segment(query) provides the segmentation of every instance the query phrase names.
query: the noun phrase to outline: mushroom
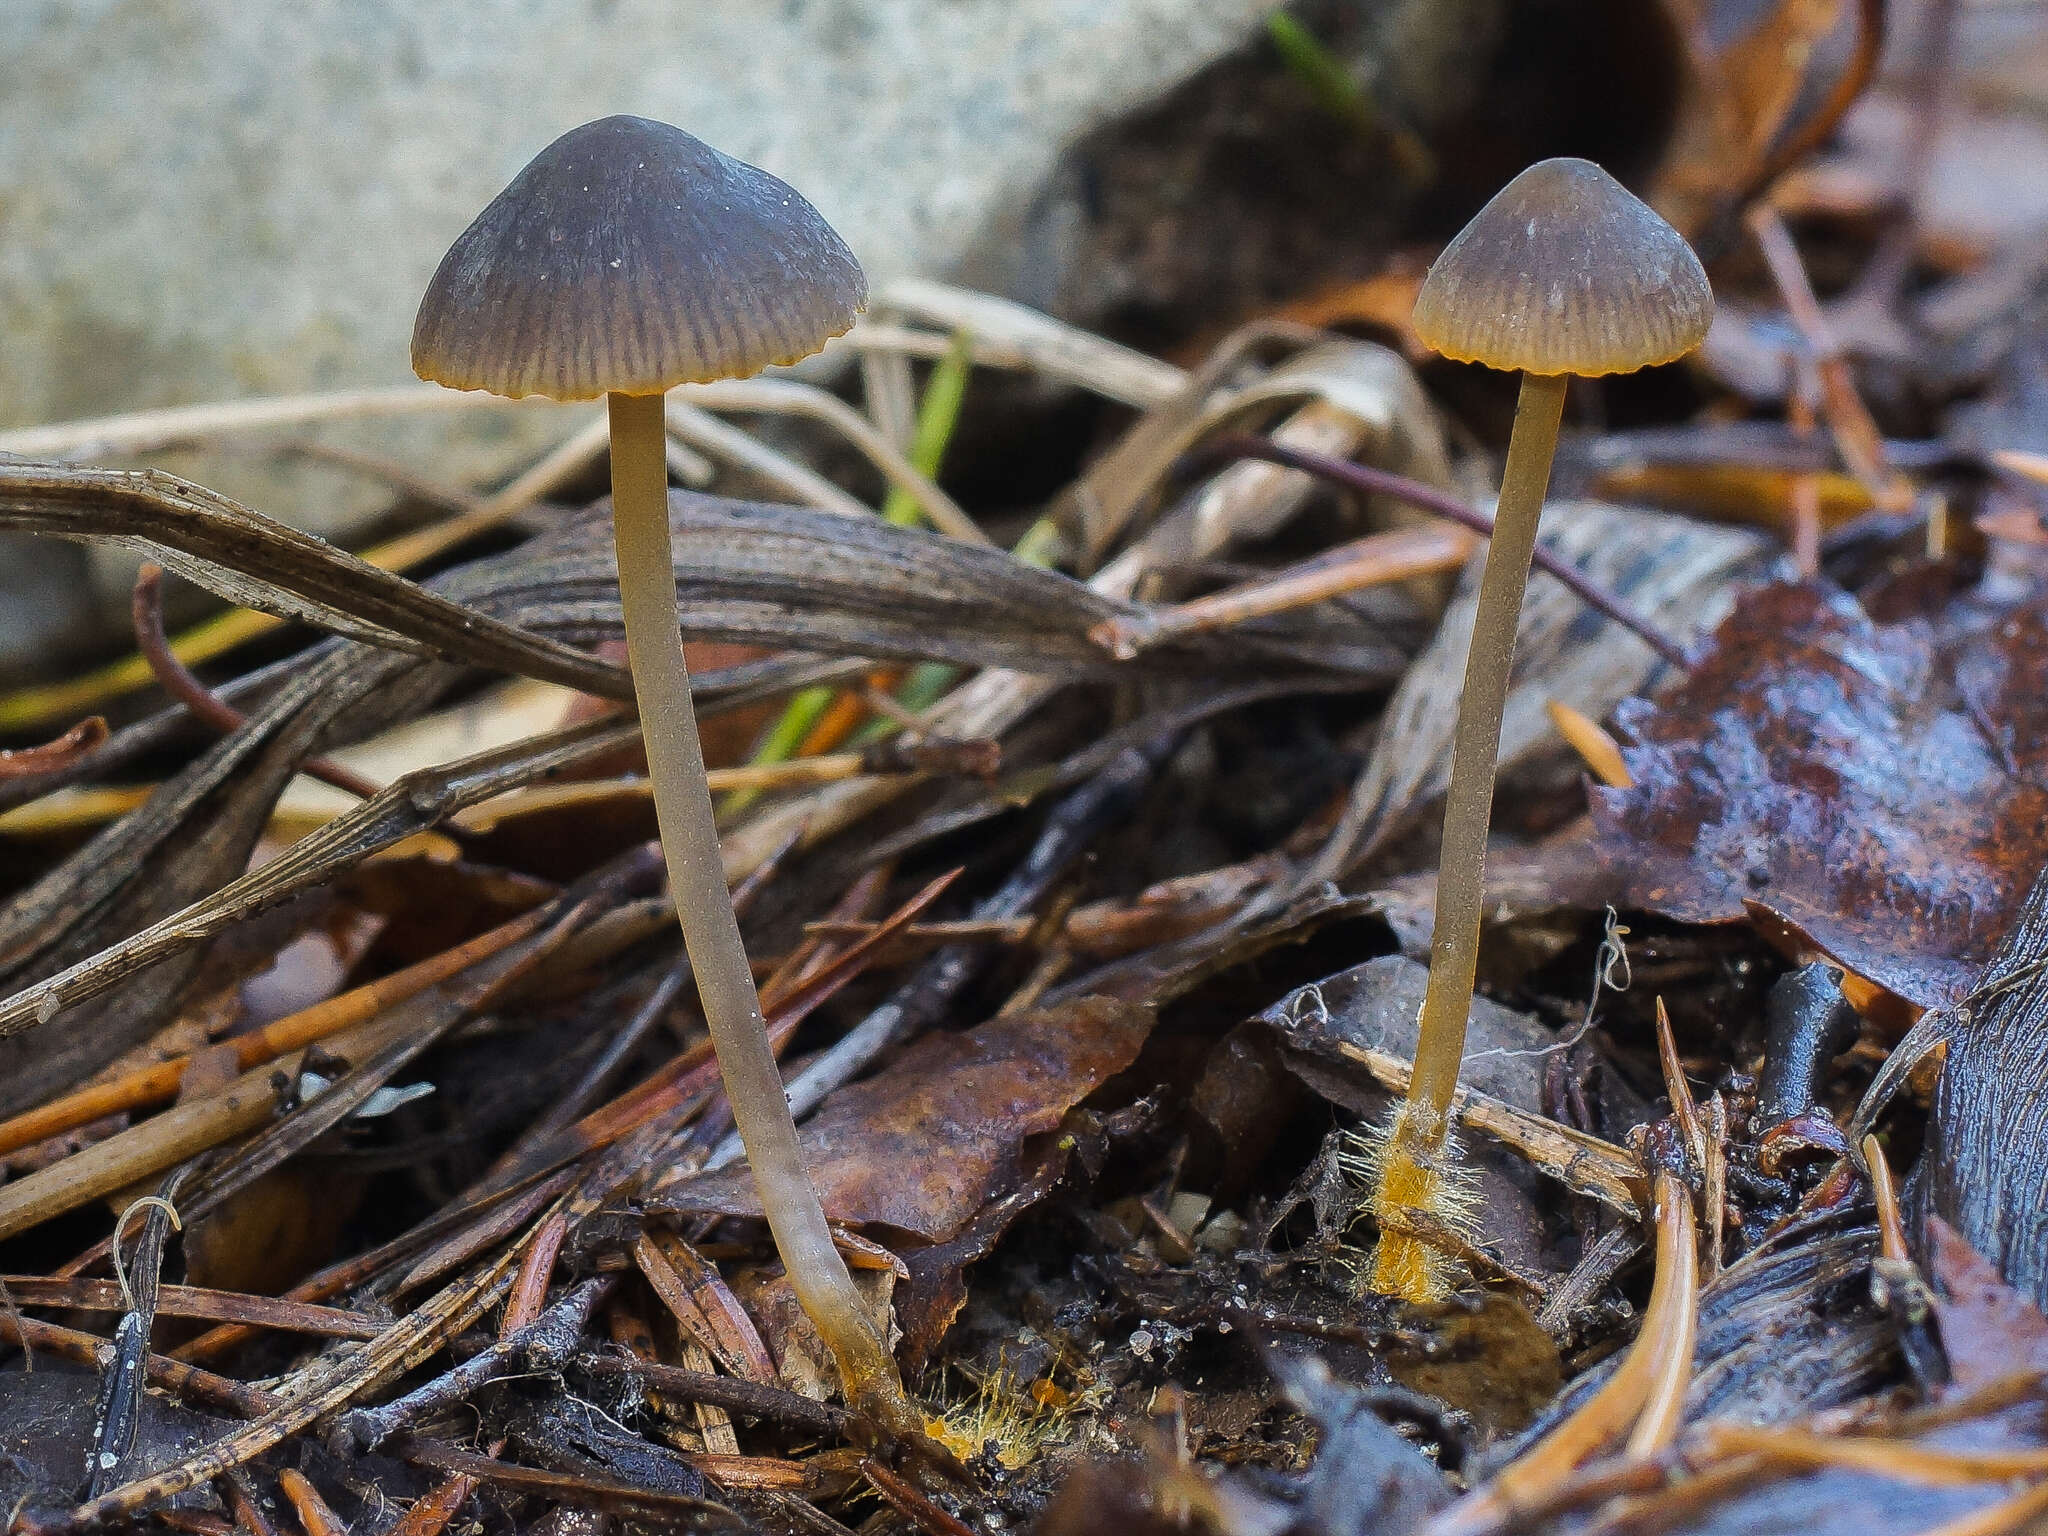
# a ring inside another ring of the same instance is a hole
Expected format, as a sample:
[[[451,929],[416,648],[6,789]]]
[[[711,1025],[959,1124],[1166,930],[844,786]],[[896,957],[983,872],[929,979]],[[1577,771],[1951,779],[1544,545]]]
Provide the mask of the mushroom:
[[[679,384],[743,377],[808,355],[851,326],[866,300],[865,278],[848,248],[805,199],[773,175],[728,157],[674,126],[616,115],[570,130],[539,153],[454,242],[429,285],[416,320],[411,359],[419,376],[454,388],[571,401],[605,397],[609,411],[615,540],[626,636],[671,890],[724,1084],[771,1232],[801,1303],[835,1353],[847,1398],[899,1435],[918,1426],[886,1346],[853,1286],[806,1170],[726,885],[682,645],[668,512],[664,391]]]
[[[1523,379],[1474,620],[1445,806],[1430,966],[1409,1092],[1385,1134],[1371,1207],[1382,1219],[1371,1279],[1374,1290],[1419,1300],[1441,1294],[1446,1281],[1434,1250],[1404,1228],[1403,1215],[1454,1216],[1466,1198],[1447,1136],[1476,974],[1482,915],[1484,859],[1500,733],[1519,616],[1569,377],[1623,373],[1676,360],[1702,342],[1714,304],[1700,261],[1676,230],[1600,168],[1583,160],[1559,157],[1530,166],[1504,187],[1442,252],[1418,293],[1412,321],[1422,341],[1448,358],[1523,373]]]

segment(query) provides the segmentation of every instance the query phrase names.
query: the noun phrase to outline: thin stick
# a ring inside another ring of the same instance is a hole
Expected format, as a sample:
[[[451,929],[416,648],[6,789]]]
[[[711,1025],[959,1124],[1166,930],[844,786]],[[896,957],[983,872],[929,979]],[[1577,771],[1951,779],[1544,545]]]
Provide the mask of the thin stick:
[[[371,1018],[394,1005],[448,979],[535,932],[544,914],[538,909],[444,952],[231,1040],[239,1069],[247,1070]],[[167,1101],[176,1095],[191,1057],[180,1056],[98,1086],[85,1088],[0,1123],[0,1156],[109,1116]]]
[[[1231,433],[1217,436],[1203,445],[1204,453],[1221,458],[1253,458],[1297,469],[1364,494],[1387,496],[1462,525],[1485,537],[1492,538],[1495,521],[1449,492],[1405,476],[1292,447],[1255,435]],[[1682,671],[1690,668],[1682,645],[1620,597],[1589,579],[1572,564],[1549,553],[1538,544],[1532,552],[1533,565],[1559,581],[1596,611],[1633,632],[1665,661]]]
[[[94,714],[78,722],[54,740],[37,746],[0,751],[0,779],[27,777],[65,769],[106,742],[109,732],[105,718]]]
[[[245,1324],[251,1327],[357,1340],[373,1338],[386,1324],[366,1313],[213,1289],[166,1284],[159,1287],[158,1316]],[[78,1277],[58,1278],[10,1275],[0,1279],[19,1305],[33,1307],[56,1307],[98,1312],[121,1312],[129,1306],[116,1281]]]
[[[1828,323],[1788,230],[1774,208],[1762,202],[1752,208],[1746,220],[1777,286],[1789,317],[1805,342],[1821,387],[1821,410],[1842,460],[1883,510],[1898,511],[1911,503],[1911,487],[1888,463],[1883,438],[1857,391],[1838,340]]]
[[[280,1399],[263,1390],[152,1352],[144,1357],[145,1377],[152,1386],[202,1404],[253,1419],[272,1410]],[[12,1344],[91,1368],[98,1368],[102,1352],[111,1352],[111,1343],[101,1336],[0,1312],[0,1344]]]
[[[131,596],[131,614],[137,647],[165,692],[184,706],[198,721],[225,736],[241,729],[247,717],[217,697],[172,652],[165,631],[161,601],[162,567],[150,561],[140,566]],[[304,773],[367,801],[382,788],[329,757],[309,758],[299,766]]]
[[[843,1409],[807,1398],[779,1386],[609,1355],[579,1357],[577,1367],[594,1375],[635,1380],[648,1388],[684,1401],[704,1404],[791,1427],[804,1433],[838,1439],[846,1434],[851,1420]]]
[[[1152,613],[1104,620],[1089,630],[1089,639],[1122,661],[1168,640],[1230,627],[1370,587],[1463,568],[1479,541],[1468,531],[1426,525],[1372,534],[1267,577]]]
[[[2048,1450],[2037,1447],[1980,1450],[1918,1443],[1912,1440],[1878,1436],[1820,1434],[1790,1426],[1759,1426],[1730,1422],[1716,1422],[1701,1426],[1699,1456],[1717,1460],[1727,1456],[1756,1455],[1783,1466],[1802,1469],[1851,1468],[1879,1476],[1933,1485],[1950,1485],[2048,1475]]]
[[[1911,1258],[1894,1181],[1882,1145],[1874,1133],[1865,1135],[1861,1143],[1871,1185],[1878,1218],[1881,1258],[1900,1263],[1910,1263]]]

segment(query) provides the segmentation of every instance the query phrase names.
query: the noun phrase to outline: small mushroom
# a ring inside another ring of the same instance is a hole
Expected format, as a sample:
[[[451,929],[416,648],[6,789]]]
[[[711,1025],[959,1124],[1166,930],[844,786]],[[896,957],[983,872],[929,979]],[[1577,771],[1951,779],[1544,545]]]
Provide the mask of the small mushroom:
[[[679,384],[742,377],[807,356],[850,327],[866,300],[865,278],[847,247],[807,201],[776,177],[726,156],[675,126],[616,115],[571,130],[541,151],[453,244],[430,284],[416,320],[411,359],[421,377],[455,388],[568,400],[607,399],[610,423],[614,529],[626,634],[671,890],[729,1101],[778,1250],[802,1304],[836,1355],[847,1396],[899,1435],[921,1423],[904,1398],[893,1360],[851,1283],[806,1170],[728,893],[682,647],[668,512],[664,391]]]
[[[1371,1279],[1374,1290],[1420,1300],[1441,1294],[1445,1281],[1434,1251],[1401,1229],[1409,1212],[1443,1218],[1464,1200],[1447,1135],[1478,963],[1485,854],[1500,733],[1519,616],[1569,377],[1622,373],[1676,360],[1702,342],[1712,316],[1713,296],[1698,257],[1671,226],[1598,167],[1581,159],[1558,158],[1531,165],[1499,192],[1443,251],[1419,291],[1412,319],[1420,339],[1447,357],[1524,374],[1477,606],[1445,804],[1431,962],[1410,1089],[1386,1134],[1372,1206],[1384,1219]]]

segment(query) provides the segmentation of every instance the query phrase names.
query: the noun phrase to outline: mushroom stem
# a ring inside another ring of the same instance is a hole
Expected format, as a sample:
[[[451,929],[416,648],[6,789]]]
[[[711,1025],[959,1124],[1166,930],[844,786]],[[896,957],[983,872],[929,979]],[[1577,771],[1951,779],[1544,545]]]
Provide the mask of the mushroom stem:
[[[1442,1161],[1475,981],[1482,920],[1484,859],[1492,806],[1495,768],[1518,623],[1561,418],[1568,376],[1525,373],[1478,599],[1456,731],[1444,816],[1429,972],[1409,1093],[1391,1128],[1373,1204],[1381,1209],[1430,1210],[1448,1190]],[[1382,1236],[1375,1259],[1374,1288],[1419,1300],[1440,1292],[1432,1254],[1413,1236],[1390,1230]]]
[[[772,1235],[798,1298],[836,1356],[848,1402],[880,1412],[886,1429],[899,1433],[909,1412],[893,1361],[853,1287],[803,1163],[780,1071],[769,1044],[753,977],[731,906],[682,646],[668,513],[663,396],[611,393],[606,397],[610,416],[615,537],[627,644],[671,890],[723,1082]]]

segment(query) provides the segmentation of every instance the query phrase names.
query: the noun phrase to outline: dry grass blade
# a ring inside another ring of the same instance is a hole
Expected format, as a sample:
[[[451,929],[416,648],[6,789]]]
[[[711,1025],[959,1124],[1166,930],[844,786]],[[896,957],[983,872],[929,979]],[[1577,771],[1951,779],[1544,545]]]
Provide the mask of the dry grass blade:
[[[338,420],[421,413],[505,403],[413,383],[385,388],[207,403],[91,418],[0,433],[0,453],[30,458],[74,459],[150,453],[204,439],[279,427],[300,427]]]
[[[682,443],[754,476],[798,503],[846,517],[872,516],[872,509],[829,479],[736,426],[674,394],[666,406],[665,423],[672,443]]]
[[[1438,484],[1448,484],[1448,468],[1434,416],[1406,362],[1394,352],[1371,343],[1328,339],[1319,333],[1268,325],[1249,328],[1227,340],[1174,397],[1155,408],[1060,497],[1053,514],[1081,533],[1084,558],[1094,562],[1129,531],[1140,511],[1154,498],[1177,460],[1205,437],[1228,428],[1252,426],[1287,409],[1316,406],[1352,416],[1361,429],[1360,456]],[[1292,353],[1246,382],[1232,382],[1253,357],[1279,348]],[[1299,498],[1275,497],[1269,494],[1241,511],[1286,515]]]
[[[72,538],[124,542],[228,601],[297,619],[368,644],[540,678],[610,697],[631,696],[624,670],[450,601],[206,489],[161,472],[81,469],[55,465],[0,463],[0,528]]]
[[[677,392],[678,397],[702,408],[807,416],[831,427],[868,458],[890,483],[910,496],[939,531],[973,543],[990,544],[989,536],[932,480],[917,470],[898,448],[847,403],[819,388],[785,379],[755,378],[686,386]]]
[[[0,1002],[0,1038],[31,1029],[141,971],[214,938],[237,921],[447,818],[461,809],[629,744],[637,735],[637,726],[601,721],[403,777],[365,805],[329,823],[268,864],[126,940]]]
[[[1010,300],[925,279],[904,278],[887,283],[875,296],[871,308],[875,314],[897,314],[939,328],[934,355],[942,354],[952,333],[966,331],[975,338],[976,360],[984,364],[1029,369],[1056,381],[1098,393],[1141,410],[1164,403],[1183,383],[1187,375],[1174,365],[1109,341]],[[857,347],[875,344],[910,350],[872,320],[855,327],[843,344]]]

